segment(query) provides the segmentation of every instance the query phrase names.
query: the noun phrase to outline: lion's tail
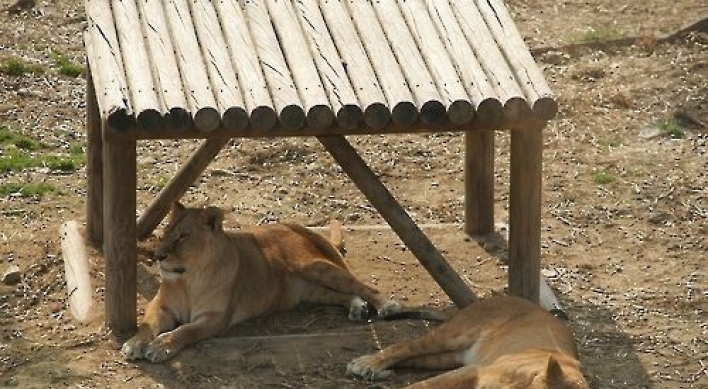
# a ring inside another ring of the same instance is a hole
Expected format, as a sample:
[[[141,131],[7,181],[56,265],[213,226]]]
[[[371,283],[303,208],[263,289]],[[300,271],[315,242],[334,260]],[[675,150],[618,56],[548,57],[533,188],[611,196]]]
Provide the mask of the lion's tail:
[[[337,220],[334,219],[330,221],[330,225],[329,229],[330,231],[330,235],[329,239],[333,246],[344,256],[346,251],[345,249],[342,231],[341,230],[341,223]]]

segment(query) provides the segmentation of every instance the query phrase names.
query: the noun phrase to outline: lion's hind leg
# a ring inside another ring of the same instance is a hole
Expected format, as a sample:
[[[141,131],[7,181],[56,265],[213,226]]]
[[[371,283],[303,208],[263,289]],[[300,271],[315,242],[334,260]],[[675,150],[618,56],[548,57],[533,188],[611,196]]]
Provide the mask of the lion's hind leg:
[[[386,315],[400,311],[400,306],[396,301],[386,299],[378,290],[363,283],[347,270],[337,266],[329,261],[321,259],[316,259],[302,266],[298,269],[298,273],[301,277],[310,282],[343,294],[353,296],[358,296],[368,303],[372,304],[377,311],[380,317],[385,317]]]

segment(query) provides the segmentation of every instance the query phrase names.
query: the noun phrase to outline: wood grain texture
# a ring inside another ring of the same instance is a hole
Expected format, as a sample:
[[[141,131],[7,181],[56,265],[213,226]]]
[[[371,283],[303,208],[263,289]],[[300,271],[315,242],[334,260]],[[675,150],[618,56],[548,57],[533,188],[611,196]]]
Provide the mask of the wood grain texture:
[[[84,34],[84,38],[90,69],[96,89],[96,96],[102,117],[107,119],[111,127],[118,131],[124,131],[134,126],[135,120],[130,102],[129,94],[123,66],[122,57],[116,34],[115,27],[110,7],[106,7],[105,2],[100,0],[87,0],[86,4],[87,20],[87,29]]]
[[[375,130],[380,129],[387,125],[391,119],[391,112],[378,80],[371,62],[368,58],[363,44],[345,4],[345,0],[320,1],[320,8],[340,58],[337,62],[341,63],[353,87],[363,113],[363,117],[365,124]]]
[[[164,0],[163,4],[176,57],[184,87],[186,97],[195,125],[199,130],[207,132],[212,131],[221,125],[221,116],[217,109],[217,105],[208,76],[204,57],[202,56],[193,21],[190,15],[188,0]]]
[[[372,66],[377,76],[392,113],[392,119],[394,123],[402,127],[410,127],[418,120],[419,112],[415,98],[396,58],[373,8],[369,1],[353,1],[346,3],[353,21],[355,25]]]
[[[213,2],[209,0],[190,0],[189,4],[192,17],[203,56],[212,91],[215,97],[218,110],[222,113],[223,126],[228,130],[241,130],[249,126],[249,115],[244,108],[245,106],[238,80],[238,74],[231,61],[227,46]]]
[[[245,16],[239,3],[230,1],[216,1],[215,4],[219,21],[221,25],[229,54],[236,71],[244,100],[246,110],[249,114],[249,121],[251,126],[258,131],[268,131],[277,123],[277,117],[257,54],[256,47],[251,36]]]
[[[150,60],[143,36],[142,27],[137,6],[134,0],[112,0],[111,4],[116,30],[124,65],[124,70],[133,107],[135,111],[138,126],[147,131],[152,131],[162,126],[161,104],[159,103],[155,85],[152,78]]]
[[[300,25],[291,0],[264,0],[267,5],[271,20],[279,41],[281,49],[286,60],[303,105],[302,106],[306,114],[307,126],[322,130],[330,127],[334,120],[334,114],[330,105],[313,59],[312,54],[308,48],[308,42]]]
[[[421,56],[430,72],[447,112],[447,116],[452,123],[459,125],[464,125],[470,122],[474,114],[474,110],[467,92],[447,50],[428,10],[423,0],[398,0],[398,3],[412,36],[417,44]]]
[[[473,1],[463,0],[449,0],[452,6],[460,26],[490,82],[494,87],[503,107],[503,114],[509,120],[518,120],[530,113],[530,108],[525,100],[524,95],[516,80],[513,72],[496,42],[483,17]]]
[[[93,301],[93,290],[91,286],[91,280],[89,272],[89,264],[84,242],[84,239],[79,230],[79,223],[73,220],[63,223],[60,227],[59,231],[60,235],[62,256],[64,263],[65,277],[67,290],[69,310],[74,318],[81,322],[86,322],[90,317],[91,309]]]
[[[86,154],[86,184],[87,188],[86,203],[86,227],[89,241],[95,248],[100,248],[103,240],[103,158],[102,154],[103,143],[101,127],[101,118],[95,94],[95,90],[93,82],[92,74],[89,70],[87,74],[86,91],[86,109],[87,113],[86,128],[87,145]]]
[[[558,105],[545,79],[541,70],[534,60],[527,46],[516,27],[506,6],[502,0],[488,0],[482,1],[476,0],[477,6],[487,23],[498,44],[515,74],[517,81],[524,93],[527,101],[531,106],[535,115],[542,120],[550,120],[555,116],[558,110]]]
[[[485,235],[494,232],[494,177],[495,135],[493,130],[470,130],[465,132],[465,200],[464,231],[470,235]]]
[[[344,68],[340,54],[337,50],[316,0],[300,0],[294,3],[294,8],[305,36],[309,44],[309,48],[321,80],[327,94],[338,125],[345,128],[351,129],[359,127],[363,120],[363,114],[360,104]]]
[[[267,6],[264,2],[256,1],[245,1],[245,13],[252,36],[269,90],[279,121],[282,126],[291,130],[297,130],[305,126],[305,111],[291,74],[279,45],[278,38],[273,28]]]
[[[409,86],[415,98],[416,104],[422,118],[428,125],[435,126],[443,124],[447,119],[445,106],[430,71],[426,65],[399,7],[396,0],[376,0],[373,4],[379,22],[383,28],[387,39]]]
[[[163,116],[164,126],[173,131],[180,131],[191,125],[192,118],[189,112],[185,93],[170,34],[161,0],[137,0],[137,5],[140,15],[141,25],[148,49],[149,64],[161,105],[161,112]]]
[[[541,201],[542,181],[542,151],[543,147],[542,126],[533,124],[526,127],[519,127],[511,132],[511,158],[509,233],[509,293],[526,298],[537,303],[539,302],[540,264]]]
[[[136,207],[136,143],[132,141],[106,141],[103,145],[104,165],[103,163],[104,189],[103,211],[104,225],[103,252],[105,260],[105,319],[108,326],[115,334],[128,334],[136,329],[136,304],[137,300],[136,283],[137,272]],[[111,130],[104,128],[104,133]]]

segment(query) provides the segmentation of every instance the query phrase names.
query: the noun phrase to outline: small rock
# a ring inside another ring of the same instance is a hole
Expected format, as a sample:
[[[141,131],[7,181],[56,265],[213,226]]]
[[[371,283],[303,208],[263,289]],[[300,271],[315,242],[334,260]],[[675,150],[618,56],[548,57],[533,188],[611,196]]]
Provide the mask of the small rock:
[[[20,282],[21,278],[21,273],[20,268],[16,265],[11,265],[2,273],[2,282],[7,285],[14,285]]]
[[[640,133],[640,137],[644,138],[645,139],[652,139],[661,136],[661,132],[658,128],[654,127],[650,127],[643,129]]]

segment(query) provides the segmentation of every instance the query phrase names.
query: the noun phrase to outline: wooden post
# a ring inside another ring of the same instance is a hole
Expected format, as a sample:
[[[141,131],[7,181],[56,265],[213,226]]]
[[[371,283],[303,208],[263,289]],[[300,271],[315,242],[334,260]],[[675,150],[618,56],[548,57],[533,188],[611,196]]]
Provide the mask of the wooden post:
[[[212,138],[205,141],[193,155],[189,159],[176,175],[165,187],[142,214],[139,219],[137,225],[137,238],[141,240],[148,237],[165,217],[169,211],[171,204],[182,196],[193,182],[200,176],[209,164],[219,152],[228,142],[230,138]]]
[[[347,141],[343,136],[320,136],[318,139],[386,221],[455,304],[461,308],[475,301],[476,297],[464,282],[400,205]]]
[[[136,278],[137,268],[136,257],[137,253],[136,226],[136,141],[111,140],[103,142],[103,154],[104,198],[103,205],[104,227],[105,287],[105,318],[107,326],[119,336],[133,331],[136,326]],[[104,132],[108,131],[108,125],[104,122]]]
[[[526,298],[534,302],[539,303],[540,266],[541,193],[542,185],[542,126],[531,122],[528,127],[523,129],[513,129],[511,133],[511,165],[510,198],[509,265],[509,293]]]
[[[469,130],[465,132],[465,154],[465,232],[470,235],[485,235],[494,232],[494,175],[495,135],[493,130]]]
[[[101,130],[101,120],[92,77],[90,71],[87,76],[86,106],[87,114],[86,130],[87,132],[87,148],[86,152],[87,164],[87,186],[86,219],[88,238],[91,244],[99,249],[103,239],[103,161],[102,151],[103,144]]]

